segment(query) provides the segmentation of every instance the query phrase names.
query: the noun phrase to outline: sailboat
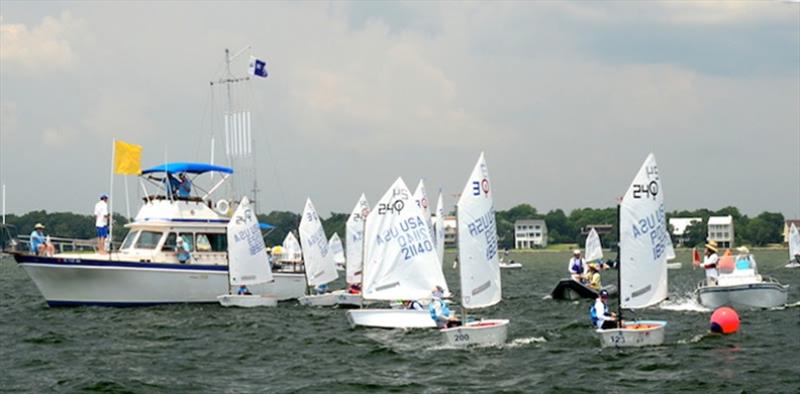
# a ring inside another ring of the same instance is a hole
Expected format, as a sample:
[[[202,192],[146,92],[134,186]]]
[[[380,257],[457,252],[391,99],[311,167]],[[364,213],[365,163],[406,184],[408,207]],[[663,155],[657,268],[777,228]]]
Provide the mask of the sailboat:
[[[279,258],[281,263],[289,263],[296,266],[301,265],[303,261],[303,255],[302,250],[298,241],[294,234],[290,231],[286,236],[282,244],[282,254]]]
[[[244,196],[227,226],[229,293],[216,297],[222,306],[253,307],[266,306],[273,307],[277,305],[277,297],[267,294],[237,294],[239,288],[267,283],[274,281],[268,261],[266,248],[256,216],[248,198]]]
[[[595,299],[599,293],[596,289],[590,287],[585,284],[568,277],[559,281],[551,292],[551,298],[559,300],[573,300],[582,298]],[[589,262],[603,259],[602,245],[596,229],[592,227],[585,241],[585,257],[584,261]],[[612,284],[608,284],[602,287],[612,296],[617,294],[617,287]]]
[[[662,344],[664,340],[664,329],[668,322],[651,320],[635,321],[622,321],[622,310],[643,308],[659,303],[667,297],[667,271],[666,264],[670,242],[666,223],[663,190],[655,157],[651,152],[646,159],[618,206],[619,260],[618,274],[620,295],[617,316],[622,323],[612,329],[597,329],[603,347],[636,347]]]
[[[598,234],[595,228],[593,226],[586,238],[585,245],[585,260],[588,262],[592,262],[598,260],[602,260],[603,256],[602,245]]]
[[[321,221],[311,200],[307,198],[299,228],[300,241],[302,245],[307,285],[311,288],[327,284],[337,279],[338,275],[333,258],[333,254],[328,245],[328,240],[323,229]],[[333,306],[343,301],[338,298],[352,296],[343,290],[338,291],[307,295],[299,298],[300,304],[311,306]]]
[[[461,288],[461,304],[464,310],[461,326],[441,329],[447,344],[460,346],[477,345],[498,345],[506,342],[509,319],[494,319],[467,321],[466,310],[489,307],[501,302],[501,279],[498,254],[497,235],[491,183],[483,152],[469,177],[457,204],[458,247]]]
[[[784,266],[787,268],[796,268],[800,267],[800,232],[793,222],[790,227],[789,236],[789,262]]]
[[[331,237],[328,242],[328,246],[333,256],[333,260],[336,266],[337,271],[345,271],[345,260],[344,249],[341,240],[338,235],[338,233],[334,233]]]
[[[382,197],[367,217],[364,237],[365,247],[362,281],[362,296],[364,301],[429,300],[436,285],[442,287],[446,296],[449,292],[437,254],[434,248],[429,229],[422,210],[414,202],[411,194],[402,178],[398,178]],[[400,309],[362,309],[347,311],[347,317],[351,327],[361,326],[387,328],[436,328],[435,323],[427,310]]]
[[[368,202],[364,194],[362,194],[353,209],[346,223],[345,229],[346,233],[346,281],[349,287],[353,289],[360,297],[360,288],[362,280],[363,255],[364,251],[364,231],[366,219],[370,211]]]

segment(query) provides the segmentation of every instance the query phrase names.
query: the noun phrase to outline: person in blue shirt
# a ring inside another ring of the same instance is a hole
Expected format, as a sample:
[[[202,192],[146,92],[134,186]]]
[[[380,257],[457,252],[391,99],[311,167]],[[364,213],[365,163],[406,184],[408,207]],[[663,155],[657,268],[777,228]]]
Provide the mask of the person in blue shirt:
[[[47,238],[44,234],[45,226],[40,223],[37,223],[34,228],[34,231],[30,235],[30,252],[38,255],[49,256],[54,255],[54,246],[48,242]]]
[[[180,198],[190,198],[192,183],[185,172],[179,174],[179,182],[177,186],[177,196]]]
[[[237,295],[252,295],[252,293],[245,285],[242,285],[238,288]]]
[[[439,329],[456,326],[460,323],[455,316],[449,309],[446,303],[442,300],[443,294],[443,288],[440,286],[436,286],[432,292],[432,300],[428,307],[428,309],[431,317],[435,322]]]
[[[316,286],[314,290],[317,295],[323,294],[327,293],[329,288],[327,284],[321,284],[317,286]]]

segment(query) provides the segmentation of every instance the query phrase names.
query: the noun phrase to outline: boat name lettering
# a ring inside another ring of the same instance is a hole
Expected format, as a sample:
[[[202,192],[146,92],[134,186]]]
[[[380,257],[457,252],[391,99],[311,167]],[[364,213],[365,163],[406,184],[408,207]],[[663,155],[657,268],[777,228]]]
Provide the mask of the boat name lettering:
[[[485,214],[477,218],[466,226],[470,235],[474,237],[485,233],[486,247],[486,256],[487,260],[491,260],[496,256],[498,247],[497,246],[497,235],[496,228],[495,213],[493,209],[492,209]]]
[[[470,339],[468,334],[458,334],[458,333],[454,335],[454,341],[457,342],[462,342],[469,341],[469,339]]]
[[[646,198],[651,198],[655,200],[659,192],[659,186],[658,181],[654,180],[646,184],[634,184],[633,187],[632,197],[635,199]]]
[[[656,260],[663,256],[666,251],[667,244],[669,235],[666,230],[665,208],[662,203],[658,209],[645,217],[638,220],[638,222],[632,226],[632,231],[634,238],[638,238],[643,235],[649,235],[652,246],[653,259]]]
[[[403,210],[405,206],[405,201],[398,199],[391,203],[382,203],[378,204],[378,214],[383,215],[387,213],[399,213]]]
[[[314,246],[316,245],[319,249],[322,257],[327,256],[328,252],[328,243],[322,228],[320,225],[316,230],[309,238],[309,245]]]

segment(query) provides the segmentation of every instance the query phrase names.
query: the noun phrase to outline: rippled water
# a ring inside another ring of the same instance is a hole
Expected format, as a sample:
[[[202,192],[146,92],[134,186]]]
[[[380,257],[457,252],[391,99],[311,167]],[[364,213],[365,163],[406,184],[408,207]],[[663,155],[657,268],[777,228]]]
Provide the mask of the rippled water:
[[[669,271],[671,300],[659,307],[638,312],[643,318],[668,320],[665,344],[659,347],[621,350],[602,349],[588,322],[589,301],[563,302],[544,298],[566,270],[568,255],[556,253],[519,254],[512,257],[525,265],[522,270],[503,273],[504,299],[500,305],[481,312],[481,316],[510,318],[509,341],[504,347],[461,350],[443,348],[436,331],[349,329],[343,310],[308,308],[285,302],[275,309],[224,309],[216,305],[179,305],[125,309],[86,307],[76,308],[48,308],[25,272],[8,259],[0,263],[0,391],[17,392],[323,392],[572,392],[576,390],[584,392],[800,392],[800,269],[785,269],[786,251],[756,251],[760,272],[790,285],[789,307],[776,310],[739,311],[742,321],[740,333],[724,337],[707,334],[710,312],[692,302],[689,295],[704,273],[691,270],[688,253],[677,253],[685,267]],[[457,274],[447,262],[445,270],[453,291],[457,290]],[[615,281],[615,270],[603,282]]]

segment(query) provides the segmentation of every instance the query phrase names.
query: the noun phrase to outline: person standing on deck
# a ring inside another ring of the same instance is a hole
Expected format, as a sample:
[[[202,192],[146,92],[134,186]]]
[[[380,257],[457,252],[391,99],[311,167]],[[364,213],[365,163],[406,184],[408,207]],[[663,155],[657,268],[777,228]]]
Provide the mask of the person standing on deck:
[[[180,198],[189,198],[191,194],[192,183],[185,172],[181,172],[179,176],[180,180],[177,186],[177,196]]]
[[[568,264],[568,270],[573,280],[580,282],[584,282],[584,274],[588,272],[585,261],[581,257],[581,250],[576,248],[573,252],[573,256],[570,260]]]
[[[718,274],[717,265],[719,261],[717,242],[711,239],[705,246],[705,254],[703,260],[703,262],[699,265],[705,269],[706,278],[709,285],[715,285],[717,282]]]
[[[616,314],[609,311],[607,301],[608,303],[609,294],[607,290],[601,290],[594,304],[590,309],[590,318],[594,326],[599,329],[611,329],[617,327],[617,321]]]
[[[109,213],[107,201],[109,197],[105,194],[100,195],[100,201],[97,202],[94,208],[94,214],[96,218],[96,224],[97,246],[98,253],[103,254],[107,253],[106,250],[106,240],[109,234]]]

